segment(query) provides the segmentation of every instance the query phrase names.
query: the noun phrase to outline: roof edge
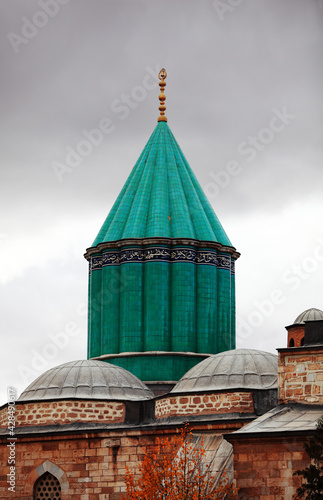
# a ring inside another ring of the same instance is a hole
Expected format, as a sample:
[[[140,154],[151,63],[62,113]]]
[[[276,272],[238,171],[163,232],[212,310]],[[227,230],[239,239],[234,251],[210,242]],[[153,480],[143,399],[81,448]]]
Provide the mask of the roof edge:
[[[237,251],[235,247],[221,244],[222,243],[206,240],[198,240],[190,238],[175,238],[153,237],[151,238],[129,238],[100,243],[96,246],[87,248],[84,256],[86,260],[90,260],[91,256],[99,252],[101,252],[107,249],[121,248],[130,245],[145,246],[154,244],[171,246],[184,245],[200,248],[208,247],[220,251],[229,253],[233,259],[237,260],[241,254]]]

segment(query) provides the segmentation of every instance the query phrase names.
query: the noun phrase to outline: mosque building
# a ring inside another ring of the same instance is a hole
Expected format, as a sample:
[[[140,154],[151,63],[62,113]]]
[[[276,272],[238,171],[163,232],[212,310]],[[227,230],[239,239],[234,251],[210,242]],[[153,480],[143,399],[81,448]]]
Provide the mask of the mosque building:
[[[299,315],[293,324],[287,327],[287,348],[278,348],[278,356],[256,349],[235,349],[235,262],[240,255],[232,245],[186,160],[167,123],[165,100],[166,72],[163,68],[160,73],[160,101],[158,123],[91,247],[86,250],[85,257],[89,262],[88,359],[66,363],[46,371],[26,388],[15,403],[15,438],[8,434],[8,403],[0,408],[0,453],[2,468],[0,479],[0,498],[83,500],[120,500],[125,488],[124,477],[127,466],[137,471],[140,462],[161,437],[175,438],[187,421],[192,428],[192,445],[199,448],[203,436],[207,460],[215,477],[220,478],[224,470],[239,488],[239,499],[292,499],[302,481],[292,473],[308,465],[308,458],[303,448],[304,440],[314,432],[317,421],[323,413],[323,311],[312,308]],[[8,441],[15,449],[14,469],[10,468]]]
[[[88,358],[105,360],[128,370],[147,383],[175,383],[186,371],[209,355],[235,348],[235,297],[234,264],[239,255],[228,238],[168,126],[165,114],[165,73],[161,74],[160,114],[157,125],[119,195],[91,248],[84,255],[90,261]],[[116,291],[116,282],[120,284],[120,289]]]

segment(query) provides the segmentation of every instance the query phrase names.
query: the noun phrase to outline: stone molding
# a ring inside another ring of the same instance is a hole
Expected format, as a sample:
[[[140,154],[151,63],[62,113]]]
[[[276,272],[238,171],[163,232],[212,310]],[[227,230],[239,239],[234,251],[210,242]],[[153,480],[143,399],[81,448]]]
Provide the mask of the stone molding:
[[[88,261],[92,256],[107,250],[120,249],[133,246],[141,247],[152,246],[164,246],[172,248],[181,246],[213,250],[230,254],[234,260],[238,259],[240,257],[240,253],[236,251],[234,247],[223,245],[220,243],[212,241],[204,241],[186,238],[159,238],[133,238],[101,243],[94,247],[89,247],[84,255],[84,256]]]
[[[145,249],[133,248],[122,249],[118,251],[107,251],[98,256],[91,257],[90,264],[90,273],[95,270],[101,269],[108,266],[118,266],[127,263],[146,263],[150,262],[185,263],[192,263],[198,265],[204,264],[214,266],[218,269],[228,270],[234,275],[234,262],[228,255],[220,254],[212,250],[198,250],[186,248],[178,248],[170,249],[162,247],[150,247]]]
[[[34,485],[38,478],[46,472],[49,472],[59,480],[62,491],[66,492],[69,488],[69,484],[66,473],[57,465],[46,459],[44,462],[32,470],[32,471],[28,476],[25,482],[26,493],[33,495]]]
[[[95,360],[104,360],[118,358],[125,358],[129,357],[131,358],[135,357],[154,356],[172,356],[191,357],[195,357],[203,359],[214,355],[210,353],[200,353],[181,351],[140,351],[136,352],[127,352],[108,354],[104,354],[100,356],[89,358]],[[163,383],[165,382],[160,382]]]

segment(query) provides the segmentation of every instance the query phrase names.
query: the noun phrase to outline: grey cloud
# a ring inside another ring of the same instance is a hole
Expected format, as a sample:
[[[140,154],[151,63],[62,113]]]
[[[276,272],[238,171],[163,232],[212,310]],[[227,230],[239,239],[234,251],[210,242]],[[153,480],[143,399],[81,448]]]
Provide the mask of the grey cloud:
[[[238,161],[241,171],[210,200],[234,244],[245,253],[237,267],[238,294],[237,307],[240,316],[247,318],[254,297],[265,297],[275,281],[281,287],[281,273],[275,270],[278,264],[269,260],[275,244],[275,227],[270,227],[274,238],[265,255],[257,251],[258,240],[265,234],[266,227],[256,227],[260,214],[269,214],[279,223],[281,213],[297,201],[308,213],[307,250],[302,253],[298,246],[289,249],[301,263],[316,241],[318,228],[311,218],[316,209],[318,221],[322,218],[322,130],[322,40],[323,8],[320,0],[244,1],[220,20],[213,1],[147,0],[129,1],[73,0],[60,7],[58,13],[15,53],[7,36],[10,31],[21,35],[22,16],[30,20],[41,7],[39,2],[28,0],[2,0],[0,20],[1,36],[0,52],[2,73],[0,84],[2,121],[0,138],[1,150],[1,233],[8,235],[5,242],[0,237],[0,251],[9,259],[5,250],[12,241],[20,241],[21,252],[43,238],[45,254],[52,251],[45,243],[57,234],[63,267],[49,259],[45,269],[34,264],[1,288],[5,297],[2,336],[6,343],[6,351],[15,350],[16,359],[22,362],[27,338],[31,345],[41,344],[44,330],[58,329],[73,316],[73,304],[66,297],[86,297],[87,263],[74,265],[76,251],[81,263],[83,250],[91,244],[105,217],[156,124],[158,112],[158,88],[148,91],[145,99],[135,104],[124,121],[111,108],[112,103],[141,85],[149,67],[165,66],[168,72],[166,95],[168,123],[203,187],[214,181],[213,176],[225,169],[230,160]],[[311,274],[294,294],[285,289],[286,301],[248,338],[238,340],[240,346],[264,348],[271,351],[285,343],[282,327],[303,309],[323,306],[316,301],[321,289],[320,279]],[[59,183],[52,167],[52,161],[65,162],[67,146],[74,148],[83,139],[82,130],[97,128],[104,117],[110,118],[116,128]],[[239,144],[268,126],[274,110],[285,108],[297,117],[257,154],[252,162],[238,152]],[[298,222],[292,215],[278,243],[285,249],[282,268],[289,268],[287,249]],[[255,258],[262,277],[251,283],[243,263],[244,255],[249,267]],[[6,352],[3,366],[9,382],[17,379],[16,371]],[[75,247],[70,249],[65,221],[70,224]],[[69,347],[55,363],[74,355]],[[85,327],[83,323],[81,351],[85,353]],[[83,230],[78,224],[86,220]],[[316,275],[323,276],[319,266]]]

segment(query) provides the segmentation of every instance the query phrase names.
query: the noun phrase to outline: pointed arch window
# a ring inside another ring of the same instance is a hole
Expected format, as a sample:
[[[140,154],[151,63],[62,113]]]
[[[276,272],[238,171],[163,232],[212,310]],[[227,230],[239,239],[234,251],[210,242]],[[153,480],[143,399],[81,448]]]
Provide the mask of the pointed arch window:
[[[39,477],[35,483],[34,490],[34,500],[41,500],[50,499],[61,500],[61,486],[59,480],[53,475],[47,471]]]

